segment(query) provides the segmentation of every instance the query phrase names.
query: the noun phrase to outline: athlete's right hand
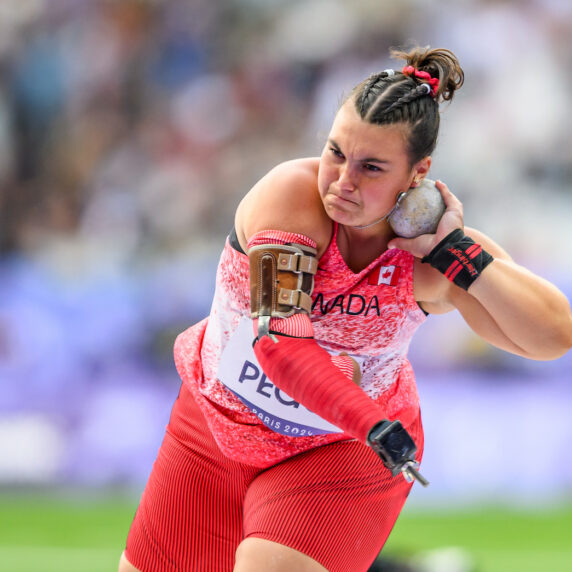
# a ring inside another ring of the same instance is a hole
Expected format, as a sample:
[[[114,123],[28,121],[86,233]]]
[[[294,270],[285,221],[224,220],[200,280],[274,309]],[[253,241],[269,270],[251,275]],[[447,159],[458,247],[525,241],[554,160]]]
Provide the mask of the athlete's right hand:
[[[435,234],[423,234],[413,238],[396,237],[389,241],[388,248],[398,248],[409,252],[416,257],[421,259],[430,253],[437,244],[453,231],[459,228],[464,229],[463,206],[461,202],[449,189],[446,184],[439,180],[435,183],[442,196],[445,203],[446,209],[440,220]]]

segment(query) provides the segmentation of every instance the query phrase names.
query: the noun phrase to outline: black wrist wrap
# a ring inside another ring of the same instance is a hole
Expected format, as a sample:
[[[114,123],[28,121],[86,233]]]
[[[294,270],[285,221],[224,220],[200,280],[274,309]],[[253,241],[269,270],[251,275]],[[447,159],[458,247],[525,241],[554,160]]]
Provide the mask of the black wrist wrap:
[[[442,273],[448,279],[466,291],[478,277],[484,268],[493,261],[493,257],[469,237],[460,229],[456,229],[448,235],[427,255],[422,259],[422,263],[428,263]]]

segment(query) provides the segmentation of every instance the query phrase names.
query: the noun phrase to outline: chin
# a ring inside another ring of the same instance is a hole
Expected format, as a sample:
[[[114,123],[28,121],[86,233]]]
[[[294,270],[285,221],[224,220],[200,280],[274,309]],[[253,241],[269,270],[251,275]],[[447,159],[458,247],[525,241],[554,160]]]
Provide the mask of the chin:
[[[335,222],[342,225],[347,226],[355,226],[360,224],[354,217],[349,214],[345,212],[340,211],[336,209],[327,209],[327,213],[330,219]]]

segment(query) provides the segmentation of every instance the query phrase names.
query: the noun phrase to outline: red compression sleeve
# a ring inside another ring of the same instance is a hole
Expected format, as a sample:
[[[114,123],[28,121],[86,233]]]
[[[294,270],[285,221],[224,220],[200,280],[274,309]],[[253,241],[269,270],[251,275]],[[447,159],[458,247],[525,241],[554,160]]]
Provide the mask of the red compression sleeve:
[[[295,314],[287,318],[271,318],[270,325],[271,332],[286,334],[274,336],[279,342],[275,342],[268,336],[264,336],[254,345],[254,351],[263,370],[279,389],[301,404],[350,435],[365,443],[368,434],[372,427],[384,418],[383,411],[352,381],[353,367],[349,358],[331,357],[313,338],[313,328],[309,317],[305,314]],[[282,231],[268,230],[253,235],[248,242],[248,248],[260,244],[275,243],[282,244],[292,242],[316,248],[316,243],[307,236]]]
[[[368,434],[372,427],[384,418],[383,411],[331,361],[331,356],[312,339],[291,338],[277,335],[275,343],[269,336],[264,336],[253,346],[256,356],[266,375],[274,382],[277,387],[295,400],[352,436],[365,443]]]

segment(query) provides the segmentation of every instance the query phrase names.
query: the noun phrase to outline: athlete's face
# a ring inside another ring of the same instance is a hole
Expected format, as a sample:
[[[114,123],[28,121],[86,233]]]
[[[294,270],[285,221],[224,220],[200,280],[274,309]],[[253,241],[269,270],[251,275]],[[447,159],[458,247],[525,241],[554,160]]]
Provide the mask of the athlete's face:
[[[416,177],[420,178],[426,174],[432,161],[428,157],[411,167],[406,146],[407,125],[399,124],[383,126],[370,124],[362,120],[355,109],[352,101],[347,101],[337,113],[320,159],[318,182],[320,195],[326,211],[331,218],[339,223],[350,226],[359,226],[368,224],[382,217],[392,209],[399,193],[408,189]]]

